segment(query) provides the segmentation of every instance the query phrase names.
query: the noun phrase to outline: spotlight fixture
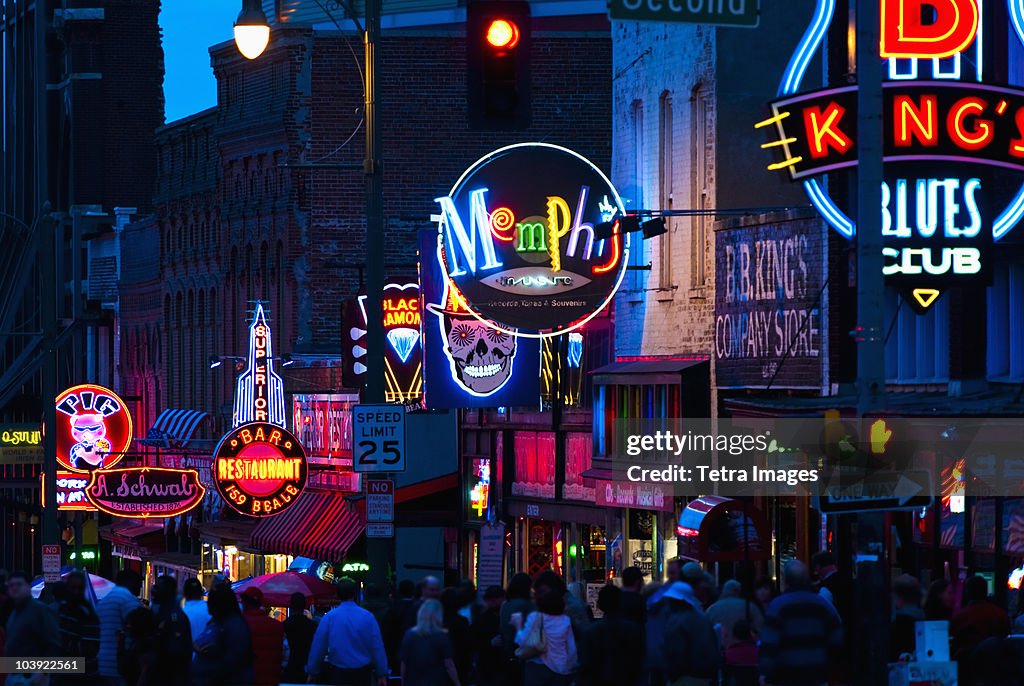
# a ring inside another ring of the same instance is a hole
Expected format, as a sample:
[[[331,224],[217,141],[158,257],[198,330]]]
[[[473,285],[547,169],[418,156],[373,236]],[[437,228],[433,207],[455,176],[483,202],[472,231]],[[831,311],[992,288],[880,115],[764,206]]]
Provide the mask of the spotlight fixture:
[[[209,368],[212,369],[216,368],[222,365],[223,361],[222,359],[216,356],[212,356],[209,361]]]

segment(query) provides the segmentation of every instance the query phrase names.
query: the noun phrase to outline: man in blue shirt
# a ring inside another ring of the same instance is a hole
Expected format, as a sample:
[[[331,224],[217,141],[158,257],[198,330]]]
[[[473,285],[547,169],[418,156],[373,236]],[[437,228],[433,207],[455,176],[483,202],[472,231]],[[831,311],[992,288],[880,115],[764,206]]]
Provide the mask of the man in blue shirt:
[[[372,614],[356,605],[357,586],[351,579],[343,579],[338,586],[338,593],[341,604],[323,617],[315,633],[306,668],[312,682],[337,686],[370,686],[376,677],[377,686],[387,686],[388,669],[384,645],[377,621]]]

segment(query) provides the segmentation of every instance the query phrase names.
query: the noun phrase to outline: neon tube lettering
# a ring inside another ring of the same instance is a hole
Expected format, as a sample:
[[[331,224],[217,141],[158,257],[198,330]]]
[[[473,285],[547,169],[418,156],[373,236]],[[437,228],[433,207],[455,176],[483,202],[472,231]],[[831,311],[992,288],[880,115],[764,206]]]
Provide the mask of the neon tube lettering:
[[[826,107],[824,111],[815,105],[804,110],[804,119],[810,145],[810,153],[813,158],[819,159],[828,156],[830,147],[841,154],[845,153],[852,147],[852,139],[838,127],[846,112],[845,108],[834,102],[830,102]]]
[[[451,198],[446,196],[434,199],[442,207],[441,222],[449,250],[451,265],[449,276],[462,276],[468,272],[460,266],[457,256],[460,251],[471,274],[477,273],[477,236],[480,240],[480,249],[483,255],[483,264],[478,267],[482,270],[491,270],[502,266],[502,262],[497,258],[492,238],[490,217],[487,212],[485,200],[486,188],[474,190],[470,194],[470,229],[468,233]]]

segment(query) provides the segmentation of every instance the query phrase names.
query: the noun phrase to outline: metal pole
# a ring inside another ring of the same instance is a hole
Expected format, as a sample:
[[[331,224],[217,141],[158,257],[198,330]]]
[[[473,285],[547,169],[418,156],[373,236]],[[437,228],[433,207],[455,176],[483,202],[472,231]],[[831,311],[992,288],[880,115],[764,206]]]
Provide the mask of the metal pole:
[[[884,342],[884,295],[881,217],[881,185],[883,181],[882,66],[879,53],[880,13],[878,0],[857,1],[856,49],[858,90],[857,291],[857,364],[858,414],[861,418],[883,407],[885,390]],[[888,599],[885,576],[886,559],[883,512],[866,514],[857,519],[858,552],[869,555],[858,569],[858,599],[860,640],[846,645],[862,645],[865,652],[862,669],[855,670],[865,685],[887,683],[888,637]]]
[[[40,308],[44,334],[45,355],[42,367],[42,381],[41,398],[43,418],[44,479],[43,484],[45,502],[41,530],[41,542],[45,545],[55,545],[60,543],[56,497],[56,426],[57,416],[55,400],[58,393],[57,384],[58,365],[56,343],[56,272],[54,262],[56,250],[55,237],[57,223],[51,215],[48,202],[42,210],[43,214],[38,223],[39,259],[42,294]]]
[[[385,338],[382,307],[384,284],[384,238],[383,183],[381,165],[381,145],[377,104],[377,80],[379,64],[377,51],[380,29],[381,0],[366,0],[364,44],[365,50],[365,102],[366,154],[364,169],[367,181],[366,248],[367,382],[364,399],[368,403],[381,403],[385,402],[384,383],[384,354]],[[384,589],[388,581],[388,572],[394,557],[394,538],[368,538],[367,553],[369,567],[368,580]]]

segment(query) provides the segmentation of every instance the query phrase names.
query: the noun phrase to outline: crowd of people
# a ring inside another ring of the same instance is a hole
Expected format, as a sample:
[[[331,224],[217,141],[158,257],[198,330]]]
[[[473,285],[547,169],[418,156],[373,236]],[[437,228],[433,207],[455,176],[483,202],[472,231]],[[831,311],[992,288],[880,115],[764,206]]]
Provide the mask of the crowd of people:
[[[194,577],[179,587],[175,578],[159,576],[143,602],[141,578],[126,570],[117,575],[115,588],[97,603],[87,593],[88,576],[76,571],[49,588],[43,601],[32,597],[29,577],[10,573],[0,586],[1,656],[82,657],[85,671],[73,675],[8,675],[5,686],[206,686],[314,683],[347,686],[606,686],[816,686],[855,683],[864,637],[856,637],[860,598],[853,578],[839,570],[831,553],[821,553],[808,565],[793,560],[784,567],[781,594],[770,579],[718,582],[697,563],[678,559],[668,561],[666,582],[648,584],[640,568],[626,568],[617,582],[600,588],[595,611],[584,601],[582,589],[549,570],[533,578],[521,573],[512,576],[507,587],[475,588],[468,580],[446,589],[435,576],[399,583],[393,594],[346,579],[337,580],[338,603],[321,616],[312,616],[306,595],[294,593],[284,622],[269,615],[261,590],[251,586],[238,595],[226,580],[216,579],[208,590]],[[1020,683],[1024,635],[1024,594],[1013,617],[989,599],[986,580],[972,576],[958,586],[942,578],[923,590],[916,578],[904,574],[892,580],[892,616],[889,628],[889,661],[907,660],[915,651],[915,625],[924,619],[949,621],[951,655],[961,666],[961,685]]]

